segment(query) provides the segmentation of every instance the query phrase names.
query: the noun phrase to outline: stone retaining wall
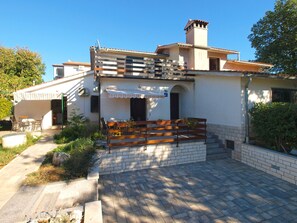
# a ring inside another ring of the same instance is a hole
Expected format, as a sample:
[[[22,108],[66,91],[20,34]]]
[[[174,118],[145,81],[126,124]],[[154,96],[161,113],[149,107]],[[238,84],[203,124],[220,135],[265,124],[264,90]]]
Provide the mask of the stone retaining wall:
[[[100,169],[100,174],[106,174],[122,172],[165,166],[204,161],[206,160],[206,146],[204,142],[188,142],[186,143],[180,143],[178,148],[175,144],[166,144],[152,145],[137,147],[129,147],[114,149],[109,153],[104,154],[101,158]]]
[[[246,144],[242,144],[242,156],[241,161],[246,164],[253,167],[272,175],[297,185],[297,157],[292,156],[284,154],[252,145]]]

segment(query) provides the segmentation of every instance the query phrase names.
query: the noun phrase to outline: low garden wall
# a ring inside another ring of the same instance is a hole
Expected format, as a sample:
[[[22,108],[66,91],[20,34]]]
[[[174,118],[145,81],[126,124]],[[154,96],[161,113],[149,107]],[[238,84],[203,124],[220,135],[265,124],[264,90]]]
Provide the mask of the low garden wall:
[[[174,165],[197,162],[204,161],[206,160],[206,146],[204,142],[189,142],[185,143],[180,143],[178,148],[175,144],[164,144],[152,145],[136,147],[127,147],[115,149],[111,149],[111,153],[107,153],[102,155],[100,165],[100,175],[114,173],[145,169],[157,167]]]
[[[246,144],[242,144],[241,161],[242,162],[248,165],[260,170],[289,182],[297,185],[297,157],[292,156],[284,154],[271,150],[262,148],[257,146]]]

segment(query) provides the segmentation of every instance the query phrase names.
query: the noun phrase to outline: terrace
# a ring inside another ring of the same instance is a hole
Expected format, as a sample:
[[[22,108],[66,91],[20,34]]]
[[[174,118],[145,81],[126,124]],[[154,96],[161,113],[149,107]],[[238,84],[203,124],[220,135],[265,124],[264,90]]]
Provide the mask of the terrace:
[[[152,79],[175,80],[191,80],[193,79],[186,74],[187,64],[184,62],[168,59],[168,55],[162,54],[123,50],[103,48],[104,49],[98,49],[94,47],[91,50],[91,56],[92,60],[91,67],[95,72],[95,76],[106,77],[112,77],[137,78]]]

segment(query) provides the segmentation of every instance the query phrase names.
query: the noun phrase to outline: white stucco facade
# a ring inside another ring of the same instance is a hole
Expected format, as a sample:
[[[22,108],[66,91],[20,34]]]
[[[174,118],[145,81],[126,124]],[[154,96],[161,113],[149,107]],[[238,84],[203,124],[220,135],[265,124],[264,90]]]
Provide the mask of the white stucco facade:
[[[195,78],[195,110],[196,116],[207,119],[208,123],[214,124],[234,126],[241,126],[241,77],[228,77],[210,76],[204,75],[206,76],[200,76]]]
[[[253,104],[261,102],[265,103],[273,101],[272,100],[272,90],[273,88],[286,89],[297,89],[297,80],[281,80],[277,79],[261,78],[252,78],[250,83],[249,86],[249,108],[253,107]]]
[[[193,86],[194,86],[193,82],[171,81],[148,80],[130,79],[125,79],[103,78],[101,81],[101,116],[106,120],[128,120],[131,118],[130,109],[130,98],[109,98],[108,94],[105,90],[109,88],[136,90],[140,88],[164,93],[164,90],[168,92],[167,96],[162,98],[146,98],[146,120],[170,119],[170,94],[175,86],[174,93],[179,93],[180,97],[179,104],[180,113],[180,117],[188,117],[194,115],[193,110],[193,99],[194,101]]]
[[[17,92],[32,93],[40,93],[44,94],[51,93],[56,93],[59,95],[63,94],[63,96],[67,97],[67,117],[69,118],[73,110],[78,114],[82,114],[89,119],[94,122],[98,120],[98,113],[90,113],[90,96],[78,96],[78,89],[83,88],[87,88],[91,95],[98,95],[98,93],[94,92],[93,93],[94,83],[93,73],[82,72],[84,73],[77,74],[70,77],[56,80],[39,85],[19,91]],[[53,119],[52,113],[51,102],[53,100],[28,100],[16,101],[14,110],[16,120],[18,120],[20,116],[27,116],[30,118],[38,120],[42,119],[42,128],[47,129],[52,127],[53,123],[52,119]]]

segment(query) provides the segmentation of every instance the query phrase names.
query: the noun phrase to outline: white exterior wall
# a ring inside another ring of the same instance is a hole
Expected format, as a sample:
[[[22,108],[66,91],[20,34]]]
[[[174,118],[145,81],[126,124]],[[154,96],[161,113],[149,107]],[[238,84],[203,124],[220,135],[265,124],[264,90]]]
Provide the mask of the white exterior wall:
[[[181,64],[187,63],[188,69],[189,67],[189,53],[190,53],[189,49],[187,49],[179,48],[179,60],[180,64]]]
[[[206,118],[208,123],[212,124],[232,126],[241,127],[241,81],[240,77],[229,77],[207,76],[200,76],[195,78],[195,111],[196,117],[202,118]]]
[[[195,65],[194,54],[194,48],[190,48],[188,54],[188,59],[187,63],[188,69],[193,70],[195,69]]]
[[[207,28],[197,27],[198,28],[194,28],[194,37],[195,37],[194,41],[194,45],[199,46],[208,46],[208,30]]]
[[[64,65],[64,77],[72,76],[72,75],[82,72],[89,71],[90,69],[90,67],[86,66],[80,66],[68,65]]]
[[[93,92],[94,84],[94,79],[92,74],[84,76],[81,76],[75,79],[72,79],[68,81],[62,81],[62,79],[53,82],[54,84],[50,85],[47,83],[35,86],[32,88],[25,89],[25,92],[40,93],[63,93],[67,98],[67,108],[68,120],[72,112],[73,110],[78,114],[82,114],[90,119],[90,121],[94,122],[98,120],[98,113],[91,113],[90,110],[91,103],[90,98],[91,95],[98,95],[98,92]],[[39,119],[43,118],[43,129],[49,129],[52,125],[51,100],[45,101],[36,100],[34,101],[26,101],[24,100],[15,105],[15,116],[17,120],[20,115],[26,115],[30,117],[30,118]],[[90,96],[82,97],[78,96],[78,89],[82,87],[88,88],[90,92]]]
[[[197,70],[209,70],[209,63],[208,54],[207,50],[202,49],[194,48],[194,69]]]
[[[172,88],[177,85],[181,86],[184,90],[180,95],[180,116],[182,117],[193,116],[193,82],[178,82],[170,81],[148,80],[126,79],[115,79],[105,78],[101,80],[101,116],[106,120],[126,120],[130,119],[130,99],[114,98],[109,98],[105,90],[107,88],[128,89],[132,89],[137,90],[139,86],[144,87],[149,90],[152,90],[164,92],[164,90],[168,90],[168,97],[160,98],[147,98],[147,120],[170,119],[170,93]]]
[[[264,103],[271,102],[272,100],[272,88],[282,88],[293,89],[297,89],[297,80],[275,80],[267,78],[252,78],[252,80],[249,86],[249,108],[251,108],[252,107],[254,103],[262,102]]]
[[[42,101],[22,101],[17,104],[14,109],[16,118],[18,121],[18,117],[21,116],[25,115],[36,120],[41,120],[42,118],[42,129],[46,129],[51,128],[52,124],[51,101],[49,100],[46,100]]]
[[[175,48],[170,48],[169,53],[170,56],[168,57],[172,60],[174,60],[179,61],[179,57],[180,53],[179,52],[179,48],[177,47],[173,47]]]
[[[208,44],[208,29],[206,28],[198,27],[194,27],[186,33],[186,43],[193,44],[196,46],[207,46]]]
[[[194,34],[194,30],[192,29],[190,30],[186,33],[186,43],[193,44],[194,44],[194,38],[195,38]]]

